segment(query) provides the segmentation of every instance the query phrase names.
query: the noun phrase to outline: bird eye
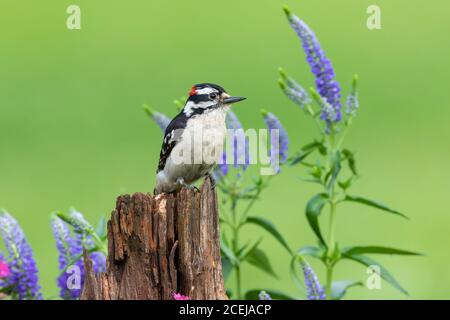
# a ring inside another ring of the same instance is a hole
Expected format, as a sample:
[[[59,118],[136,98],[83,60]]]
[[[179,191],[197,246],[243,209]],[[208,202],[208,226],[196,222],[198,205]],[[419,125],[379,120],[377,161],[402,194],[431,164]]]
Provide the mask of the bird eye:
[[[215,99],[217,96],[217,94],[215,93],[210,93],[209,97],[212,99]]]

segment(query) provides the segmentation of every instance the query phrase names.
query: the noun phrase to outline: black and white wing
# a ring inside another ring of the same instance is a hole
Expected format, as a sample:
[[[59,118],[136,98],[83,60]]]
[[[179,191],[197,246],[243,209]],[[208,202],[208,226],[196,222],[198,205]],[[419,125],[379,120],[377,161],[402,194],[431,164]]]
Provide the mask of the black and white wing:
[[[173,149],[179,141],[181,137],[182,130],[186,127],[187,118],[185,114],[181,112],[170,122],[165,131],[163,142],[160,153],[160,157],[158,166],[157,173],[164,169],[166,163]]]

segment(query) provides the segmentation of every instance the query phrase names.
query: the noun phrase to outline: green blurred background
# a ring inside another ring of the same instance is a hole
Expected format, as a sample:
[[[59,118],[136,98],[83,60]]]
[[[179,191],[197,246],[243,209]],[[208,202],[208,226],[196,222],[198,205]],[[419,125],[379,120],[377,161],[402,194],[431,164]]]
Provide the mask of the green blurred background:
[[[355,186],[354,193],[382,200],[411,217],[410,221],[354,204],[345,205],[338,213],[337,238],[341,245],[383,245],[425,252],[425,257],[382,257],[378,258],[410,293],[410,298],[450,298],[449,250],[450,214],[448,199],[450,174],[449,121],[450,111],[445,95],[449,86],[450,54],[448,11],[450,2],[442,0],[424,2],[401,0],[336,0],[172,1],[33,1],[1,0],[0,5],[0,204],[18,219],[34,249],[45,297],[56,296],[57,255],[49,223],[49,213],[74,206],[94,222],[110,213],[119,194],[152,190],[161,141],[161,132],[142,111],[141,104],[146,103],[170,115],[176,114],[172,100],[186,94],[192,84],[200,82],[220,83],[233,94],[247,96],[248,100],[234,109],[246,128],[264,126],[258,110],[264,107],[277,115],[289,131],[292,149],[316,137],[315,125],[280,92],[277,83],[277,67],[282,66],[306,87],[314,82],[296,36],[289,26],[281,9],[285,3],[314,29],[335,67],[338,79],[347,93],[353,73],[359,73],[361,108],[347,141],[347,146],[355,151],[362,178]],[[294,248],[315,242],[303,213],[306,201],[318,190],[296,179],[303,173],[299,168],[285,168],[255,206],[253,212],[272,220]],[[244,288],[267,287],[298,293],[288,274],[289,256],[267,235],[262,243],[280,279],[273,279],[251,266],[244,267]],[[357,299],[396,299],[405,297],[383,281],[382,290],[352,289],[347,297]],[[366,269],[351,262],[343,262],[336,267],[336,279],[367,279]],[[382,11],[382,30],[371,31],[366,28],[366,10],[369,4],[378,4]],[[82,30],[66,29],[66,9],[71,3],[81,6]],[[255,239],[261,231],[248,227],[248,237]],[[321,265],[311,261],[322,280],[324,275]]]

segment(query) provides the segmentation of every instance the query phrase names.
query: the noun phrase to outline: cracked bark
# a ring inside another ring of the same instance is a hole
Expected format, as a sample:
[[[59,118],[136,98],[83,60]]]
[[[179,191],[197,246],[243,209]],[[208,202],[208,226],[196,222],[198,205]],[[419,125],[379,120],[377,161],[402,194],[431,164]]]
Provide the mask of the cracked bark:
[[[108,223],[108,252],[106,273],[94,275],[91,262],[86,252],[84,256],[86,276],[80,300],[115,300],[119,299],[134,300],[172,300],[172,292],[178,292],[188,296],[192,299],[228,299],[224,285],[220,251],[219,217],[216,192],[209,176],[202,185],[200,192],[184,188],[175,194],[162,194],[155,196],[141,193],[119,196],[114,210]]]

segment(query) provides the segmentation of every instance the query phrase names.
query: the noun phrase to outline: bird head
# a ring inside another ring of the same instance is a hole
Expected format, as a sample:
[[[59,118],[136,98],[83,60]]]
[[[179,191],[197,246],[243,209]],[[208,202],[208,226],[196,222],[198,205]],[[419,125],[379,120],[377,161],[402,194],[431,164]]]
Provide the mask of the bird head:
[[[192,87],[189,93],[189,97],[183,110],[184,113],[188,116],[199,114],[201,114],[207,111],[220,108],[227,107],[234,103],[241,101],[245,99],[244,97],[237,97],[231,96],[220,86],[215,84],[209,83],[203,83],[192,86]]]

